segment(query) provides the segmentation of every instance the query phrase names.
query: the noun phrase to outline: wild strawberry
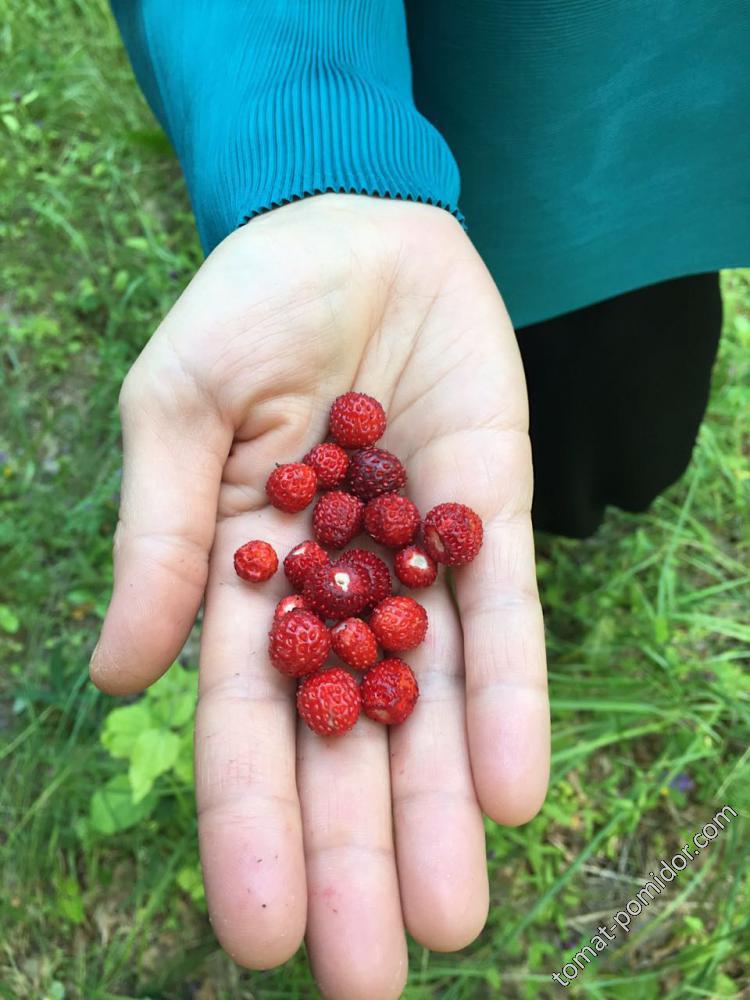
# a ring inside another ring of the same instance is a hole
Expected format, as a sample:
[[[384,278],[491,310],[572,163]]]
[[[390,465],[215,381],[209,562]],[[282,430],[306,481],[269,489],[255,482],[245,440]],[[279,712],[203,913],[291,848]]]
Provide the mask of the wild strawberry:
[[[363,670],[371,666],[377,658],[377,644],[374,634],[365,622],[358,618],[352,617],[340,622],[331,629],[332,651],[341,658],[345,663],[354,668]]]
[[[266,484],[266,493],[271,504],[278,509],[290,513],[299,512],[309,505],[316,491],[317,485],[317,478],[314,470],[309,466],[302,463],[288,463],[276,467],[269,477]]]
[[[355,615],[363,609],[369,598],[369,581],[365,572],[352,565],[327,564],[314,567],[307,576],[303,591],[305,598],[316,613],[325,618],[339,620]]]
[[[394,596],[385,599],[377,605],[370,618],[369,625],[383,649],[390,652],[399,652],[414,648],[423,641],[428,627],[428,621],[425,609],[412,598],[404,596]]]
[[[270,633],[269,654],[272,665],[281,672],[290,676],[298,677],[312,672],[323,664],[330,650],[331,642],[329,629],[313,612],[302,610],[294,610],[274,620]]]
[[[414,536],[420,523],[419,511],[409,498],[394,493],[390,493],[370,500],[366,505],[364,512],[364,525],[366,530],[374,540],[388,547],[397,548],[407,544]]]
[[[305,610],[310,611],[312,610],[303,595],[295,593],[286,596],[281,599],[276,606],[274,613],[274,621],[295,610]]]
[[[238,576],[249,582],[262,582],[268,580],[276,571],[278,567],[278,558],[276,552],[270,544],[261,540],[252,540],[241,546],[234,554],[234,567]]]
[[[367,574],[369,582],[369,598],[364,610],[371,609],[392,593],[392,583],[390,573],[384,561],[374,553],[368,550],[356,548],[344,551],[337,561],[337,565],[353,565]]]
[[[341,548],[350,542],[361,530],[364,505],[362,501],[348,493],[340,491],[331,491],[320,496],[313,509],[313,532],[319,544],[337,548]]]
[[[302,590],[307,575],[314,566],[329,563],[328,554],[315,541],[306,540],[294,547],[286,556],[283,563],[284,572],[291,585],[297,590]]]
[[[342,667],[331,667],[312,674],[307,677],[299,684],[296,695],[296,701],[299,714],[312,731],[320,735],[340,735],[348,731],[355,725],[361,710],[361,702],[358,682]]]
[[[351,453],[346,483],[346,487],[350,492],[364,500],[368,500],[380,495],[396,491],[405,485],[407,477],[405,469],[397,457],[384,449],[376,448],[366,448]]]
[[[417,680],[412,670],[403,660],[394,657],[385,659],[371,667],[363,676],[361,687],[362,709],[369,718],[388,725],[401,723],[411,714],[419,696]]]
[[[399,581],[411,588],[421,588],[429,586],[434,582],[437,576],[437,564],[425,550],[417,545],[410,545],[397,552],[394,559],[394,570]]]
[[[466,564],[475,558],[481,547],[483,536],[482,522],[475,512],[463,504],[450,502],[438,505],[428,512],[424,520],[423,529],[424,547],[433,559],[439,563],[454,566]]]
[[[303,462],[313,468],[317,476],[318,488],[329,489],[335,487],[344,479],[349,465],[349,458],[345,451],[338,445],[331,443],[323,443],[315,446],[305,455]]]
[[[372,444],[383,435],[386,425],[386,417],[382,405],[375,399],[362,393],[348,392],[335,400],[331,407],[329,422],[330,432],[336,443],[345,448],[360,448]]]

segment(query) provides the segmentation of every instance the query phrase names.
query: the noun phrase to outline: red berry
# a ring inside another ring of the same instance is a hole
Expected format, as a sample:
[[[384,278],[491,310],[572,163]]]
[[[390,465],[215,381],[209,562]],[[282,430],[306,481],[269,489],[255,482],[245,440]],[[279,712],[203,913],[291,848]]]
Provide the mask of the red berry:
[[[278,567],[278,560],[276,552],[270,544],[261,540],[252,540],[241,546],[234,554],[234,567],[238,576],[250,582],[262,582],[268,580],[276,571]]]
[[[369,598],[369,581],[365,572],[352,565],[327,564],[314,567],[307,576],[304,587],[304,596],[315,612],[325,618],[340,620],[356,614],[363,610]]]
[[[412,670],[403,660],[394,657],[385,659],[376,664],[364,674],[361,686],[362,709],[369,718],[387,724],[397,724],[403,722],[411,713],[419,696],[417,680]]]
[[[374,634],[365,622],[358,618],[349,618],[334,626],[331,630],[332,649],[346,664],[357,669],[365,669],[371,666],[377,658],[377,644]]]
[[[313,447],[304,458],[303,462],[313,468],[317,476],[318,487],[328,489],[335,487],[344,479],[349,465],[349,457],[341,447],[332,443],[322,443]]]
[[[477,514],[467,506],[459,503],[443,503],[430,510],[424,520],[423,531],[424,547],[433,559],[440,563],[453,566],[466,564],[475,558],[481,547],[483,536],[482,522]]]
[[[341,667],[331,667],[308,676],[298,686],[296,700],[299,714],[310,728],[316,733],[322,735],[340,735],[351,729],[358,719],[361,709],[359,686],[351,674]]]
[[[278,603],[274,612],[274,621],[295,610],[305,610],[310,611],[312,610],[303,595],[294,593],[283,597]]]
[[[419,527],[420,517],[418,509],[408,497],[392,493],[376,497],[367,503],[364,513],[364,525],[366,530],[375,541],[392,548],[398,548],[410,542]]]
[[[369,597],[365,610],[370,609],[392,594],[392,583],[390,573],[386,564],[381,558],[371,551],[356,548],[344,551],[337,561],[339,565],[352,565],[362,570],[367,574],[369,582]]]
[[[399,652],[414,648],[423,641],[428,627],[428,621],[425,609],[412,598],[404,596],[395,596],[384,599],[375,609],[369,621],[370,626],[382,648],[390,652]]]
[[[331,491],[322,495],[316,503],[313,512],[313,533],[320,544],[336,548],[341,548],[350,542],[361,530],[364,505],[362,501],[348,493],[340,491]]]
[[[302,590],[307,575],[314,566],[325,564],[329,562],[328,554],[315,541],[306,540],[294,547],[286,556],[283,563],[284,573],[293,587],[298,590]]]
[[[400,582],[411,588],[420,588],[432,585],[437,577],[437,564],[425,550],[417,545],[409,545],[398,552],[394,559],[394,567],[395,573]]]
[[[349,448],[360,448],[372,444],[383,435],[386,425],[386,417],[382,405],[372,397],[361,393],[349,392],[337,398],[331,406],[329,427],[331,435],[339,445]]]
[[[405,469],[397,457],[384,449],[376,448],[366,448],[354,452],[350,457],[346,485],[350,492],[364,500],[368,500],[380,495],[396,491],[405,485],[407,477]]]
[[[290,463],[277,466],[268,478],[266,485],[266,493],[272,505],[278,509],[290,513],[295,513],[304,509],[311,501],[316,491],[317,485],[317,478],[314,470],[309,466],[302,463]]]
[[[270,631],[269,654],[273,666],[284,674],[297,677],[310,673],[322,666],[329,652],[331,644],[330,633],[325,624],[313,612],[302,610],[294,610],[275,620]]]

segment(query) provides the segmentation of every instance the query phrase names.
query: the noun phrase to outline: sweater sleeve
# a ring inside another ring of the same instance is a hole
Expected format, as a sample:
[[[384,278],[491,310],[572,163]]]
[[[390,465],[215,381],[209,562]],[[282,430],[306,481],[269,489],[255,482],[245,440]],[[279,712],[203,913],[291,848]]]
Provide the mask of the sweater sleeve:
[[[415,200],[443,207],[460,218],[457,206],[459,181],[457,165],[445,141],[414,106],[404,8],[401,0],[110,0],[139,84],[170,139],[183,168],[203,248],[207,254],[230,232],[259,213],[312,194],[333,191]]]

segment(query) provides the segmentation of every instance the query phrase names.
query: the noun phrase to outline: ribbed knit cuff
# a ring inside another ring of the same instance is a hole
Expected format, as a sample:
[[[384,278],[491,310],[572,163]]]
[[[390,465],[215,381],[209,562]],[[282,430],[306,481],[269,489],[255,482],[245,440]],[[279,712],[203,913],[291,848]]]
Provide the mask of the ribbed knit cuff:
[[[445,141],[414,107],[405,19],[401,0],[252,0],[192,0],[179,4],[165,0],[113,0],[113,7],[140,84],[171,139],[183,167],[204,251],[208,252],[232,230],[258,214],[312,194],[334,191],[422,201],[439,206],[461,218],[458,209],[459,177],[456,163]]]

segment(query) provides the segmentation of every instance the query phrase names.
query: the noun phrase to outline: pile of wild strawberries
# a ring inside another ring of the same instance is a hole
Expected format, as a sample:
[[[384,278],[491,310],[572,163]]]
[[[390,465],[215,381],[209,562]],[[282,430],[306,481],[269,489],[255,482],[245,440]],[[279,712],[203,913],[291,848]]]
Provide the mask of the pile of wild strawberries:
[[[482,545],[482,522],[475,512],[460,503],[442,503],[430,510],[423,522],[413,501],[398,492],[406,485],[406,471],[396,455],[374,446],[387,428],[383,405],[368,395],[351,391],[337,398],[330,409],[329,433],[333,441],[316,445],[300,462],[276,466],[265,486],[270,503],[283,512],[298,513],[309,505],[320,487],[325,490],[313,506],[313,539],[296,544],[283,561],[284,574],[295,591],[278,601],[269,635],[269,660],[281,673],[300,679],[296,697],[298,712],[312,730],[321,735],[342,734],[354,726],[362,710],[369,718],[387,724],[401,723],[411,714],[419,694],[416,675],[399,655],[419,645],[425,637],[429,623],[425,609],[410,596],[393,595],[391,575],[385,561],[371,551],[352,547],[333,560],[325,549],[343,549],[363,529],[377,542],[394,551],[394,574],[404,586],[415,589],[430,586],[437,577],[438,563],[455,567],[472,561]],[[253,582],[267,581],[278,569],[278,557],[270,543],[252,539],[234,553],[234,569],[242,579]],[[347,666],[364,672],[360,683],[342,666],[324,666],[331,650]],[[421,526],[422,545],[414,543]],[[387,654],[378,661],[378,646]]]

